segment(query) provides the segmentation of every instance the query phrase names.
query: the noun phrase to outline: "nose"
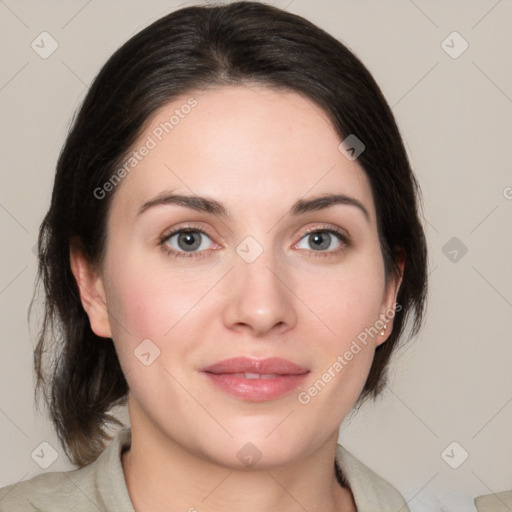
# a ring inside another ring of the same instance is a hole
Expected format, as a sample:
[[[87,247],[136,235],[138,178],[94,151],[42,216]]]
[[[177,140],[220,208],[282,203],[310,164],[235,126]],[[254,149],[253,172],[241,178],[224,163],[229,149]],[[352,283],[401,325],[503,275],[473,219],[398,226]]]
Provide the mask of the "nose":
[[[273,330],[277,333],[282,333],[294,326],[296,322],[296,297],[284,267],[285,263],[276,261],[270,251],[264,251],[254,262],[249,263],[238,257],[235,263],[235,267],[229,274],[229,282],[227,282],[226,303],[224,311],[224,322],[227,328],[240,332],[247,331],[251,336],[261,337]]]

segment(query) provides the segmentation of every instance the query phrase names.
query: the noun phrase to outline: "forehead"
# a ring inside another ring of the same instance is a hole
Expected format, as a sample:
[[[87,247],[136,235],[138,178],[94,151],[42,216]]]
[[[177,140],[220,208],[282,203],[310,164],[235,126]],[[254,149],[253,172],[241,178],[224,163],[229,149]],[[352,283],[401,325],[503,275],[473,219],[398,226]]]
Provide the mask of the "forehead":
[[[375,214],[370,185],[365,173],[357,161],[350,161],[339,150],[340,138],[325,112],[313,101],[296,92],[277,90],[268,87],[239,85],[235,86],[212,87],[201,91],[193,91],[173,100],[159,109],[148,122],[147,127],[134,145],[131,160],[125,167],[127,172],[115,191],[113,209],[121,209],[123,218],[132,217],[144,202],[167,190],[190,195],[209,196],[234,207],[252,209],[254,215],[273,212],[290,205],[300,198],[332,193],[342,193],[355,198],[365,205],[373,222]]]

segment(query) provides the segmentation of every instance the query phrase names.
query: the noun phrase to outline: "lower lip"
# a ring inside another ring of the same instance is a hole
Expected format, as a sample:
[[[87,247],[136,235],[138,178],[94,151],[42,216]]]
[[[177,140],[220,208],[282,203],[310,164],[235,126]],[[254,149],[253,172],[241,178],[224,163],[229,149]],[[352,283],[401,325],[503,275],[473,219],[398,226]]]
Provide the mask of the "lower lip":
[[[225,392],[239,398],[254,401],[266,401],[276,399],[290,392],[302,384],[309,372],[303,374],[293,375],[283,375],[278,377],[266,379],[248,379],[230,374],[216,374],[207,372],[203,372],[209,379],[212,383]]]

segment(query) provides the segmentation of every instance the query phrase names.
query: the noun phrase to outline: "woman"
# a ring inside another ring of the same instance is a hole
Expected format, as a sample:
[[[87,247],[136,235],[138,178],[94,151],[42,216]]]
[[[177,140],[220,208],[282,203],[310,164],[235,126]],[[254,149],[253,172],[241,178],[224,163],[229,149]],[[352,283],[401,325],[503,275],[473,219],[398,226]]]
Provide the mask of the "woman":
[[[48,473],[0,490],[0,510],[99,510],[104,511],[233,510],[324,510],[331,511],[408,510],[401,494],[337,443],[340,424],[356,403],[378,395],[384,384],[388,362],[410,316],[414,335],[420,327],[426,295],[426,246],[417,208],[419,191],[390,108],[369,72],[344,45],[303,18],[261,3],[238,2],[224,6],[183,8],[159,20],[129,40],[107,62],[89,90],[59,158],[51,206],[41,226],[39,242],[40,273],[46,294],[46,317],[35,355],[38,389],[46,396],[54,425],[69,458],[80,468],[72,472]],[[120,430],[107,448],[107,427],[118,421],[108,411],[127,402],[131,426]]]

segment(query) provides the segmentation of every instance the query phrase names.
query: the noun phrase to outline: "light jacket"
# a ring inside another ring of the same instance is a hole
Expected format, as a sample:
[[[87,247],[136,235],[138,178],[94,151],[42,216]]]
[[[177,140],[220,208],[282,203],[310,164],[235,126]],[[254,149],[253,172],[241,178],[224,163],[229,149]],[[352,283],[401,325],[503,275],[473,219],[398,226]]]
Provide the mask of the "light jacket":
[[[508,512],[512,511],[512,490],[510,491],[506,491],[494,494],[490,494],[477,497],[475,500],[475,505],[478,511],[479,512]]]

